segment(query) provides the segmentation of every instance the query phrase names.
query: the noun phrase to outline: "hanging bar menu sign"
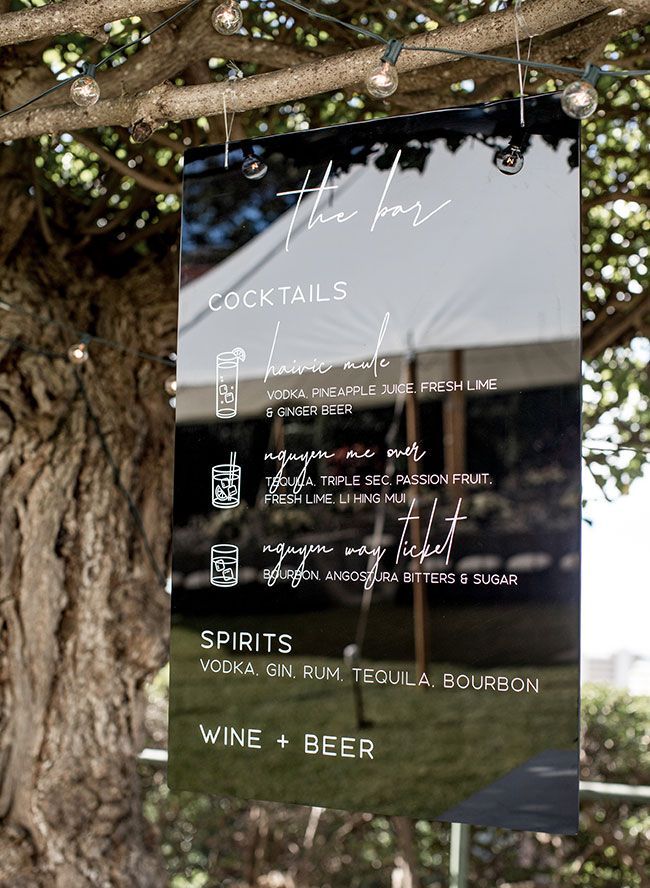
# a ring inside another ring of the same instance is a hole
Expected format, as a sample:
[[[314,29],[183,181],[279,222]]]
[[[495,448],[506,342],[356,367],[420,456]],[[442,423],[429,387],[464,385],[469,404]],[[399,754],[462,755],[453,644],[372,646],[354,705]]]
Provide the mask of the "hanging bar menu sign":
[[[580,481],[578,124],[563,115],[556,95],[526,100],[523,132],[516,101],[286,134],[188,151],[185,164],[178,365],[169,781],[173,789],[559,833],[577,830],[578,763]],[[525,165],[515,176],[502,174],[495,154],[514,136]]]

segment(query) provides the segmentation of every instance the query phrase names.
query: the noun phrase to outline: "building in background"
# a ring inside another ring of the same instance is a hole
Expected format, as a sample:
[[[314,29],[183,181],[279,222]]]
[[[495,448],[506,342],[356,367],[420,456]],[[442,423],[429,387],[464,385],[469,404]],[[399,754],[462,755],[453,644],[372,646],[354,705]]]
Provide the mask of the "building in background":
[[[583,664],[582,679],[583,683],[591,683],[606,684],[626,690],[635,695],[650,695],[650,658],[643,657],[626,650],[621,650],[607,657],[588,657],[584,659]]]

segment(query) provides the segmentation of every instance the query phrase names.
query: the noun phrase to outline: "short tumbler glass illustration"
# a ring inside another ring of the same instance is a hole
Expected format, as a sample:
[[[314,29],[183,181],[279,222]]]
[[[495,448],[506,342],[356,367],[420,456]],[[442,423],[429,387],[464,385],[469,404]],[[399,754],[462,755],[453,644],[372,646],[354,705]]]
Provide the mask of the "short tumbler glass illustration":
[[[214,507],[222,509],[230,509],[239,506],[240,502],[241,478],[241,467],[233,462],[216,465],[212,467],[212,503]]]
[[[245,360],[245,351],[240,348],[236,348],[231,351],[219,353],[216,359],[216,416],[225,419],[234,418],[237,414],[239,371],[239,364]]]
[[[238,565],[239,553],[237,545],[225,544],[211,546],[211,562],[210,581],[213,586],[223,588],[235,586],[238,581]]]

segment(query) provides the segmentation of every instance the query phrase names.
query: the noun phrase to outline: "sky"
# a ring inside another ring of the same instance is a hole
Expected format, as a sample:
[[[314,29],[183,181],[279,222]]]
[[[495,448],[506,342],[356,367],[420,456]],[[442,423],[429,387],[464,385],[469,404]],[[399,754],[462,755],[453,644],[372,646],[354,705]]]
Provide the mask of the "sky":
[[[583,472],[584,498],[588,501],[583,515],[593,523],[583,522],[582,603],[582,635],[583,657],[600,657],[624,650],[650,659],[650,472],[647,465],[645,475],[633,484],[629,494],[608,502],[600,492],[588,471]]]

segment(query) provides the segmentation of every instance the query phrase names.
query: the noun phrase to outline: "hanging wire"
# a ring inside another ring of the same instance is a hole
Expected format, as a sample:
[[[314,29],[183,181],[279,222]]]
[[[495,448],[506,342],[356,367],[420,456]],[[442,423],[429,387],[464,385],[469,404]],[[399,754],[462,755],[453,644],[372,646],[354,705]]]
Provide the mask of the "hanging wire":
[[[522,0],[515,0],[514,7],[514,16],[515,38],[517,57],[518,61],[517,70],[519,85],[520,125],[523,130],[525,127],[525,87],[529,69],[528,64],[530,58],[532,43],[532,36],[528,36],[527,62],[525,68],[521,63],[520,30],[521,26],[528,30],[524,15],[521,8],[522,4]]]
[[[230,137],[235,115],[233,111],[229,122],[225,91],[223,95],[223,107],[224,129],[225,136],[224,151],[224,168],[229,169],[229,153]]]
[[[116,341],[84,331],[77,330],[71,324],[51,318],[45,317],[22,307],[14,303],[9,303],[4,299],[0,299],[0,309],[12,312],[31,319],[43,325],[52,325],[69,332],[71,336],[83,342],[93,341],[99,344],[130,355],[162,364],[169,367],[175,367],[175,363],[172,359],[153,354],[128,346]]]
[[[383,45],[387,45],[390,41],[384,37],[366,28],[342,20],[327,13],[312,9],[294,0],[277,0],[280,4],[296,9],[315,19],[335,24]],[[521,66],[521,59],[484,53],[480,53],[440,46],[417,46],[402,44],[403,50],[413,52],[428,52],[444,54],[459,58],[468,58],[518,66]],[[191,0],[187,4],[143,35],[118,48],[95,64],[95,69],[103,66],[130,47],[140,44],[198,4],[202,0]],[[0,119],[16,113],[82,76],[83,71],[61,81],[18,106],[0,113]],[[529,68],[553,71],[583,77],[585,69],[528,59]],[[646,76],[650,74],[650,69],[635,69],[615,70],[593,64],[592,68],[599,74],[620,78]]]
[[[229,164],[229,152],[230,138],[235,118],[235,112],[233,111],[229,121],[228,116],[225,91],[222,97],[223,101],[223,111],[225,136],[224,157],[224,168],[228,170]],[[228,82],[244,77],[243,72],[235,62],[230,60],[227,62],[228,72]]]

